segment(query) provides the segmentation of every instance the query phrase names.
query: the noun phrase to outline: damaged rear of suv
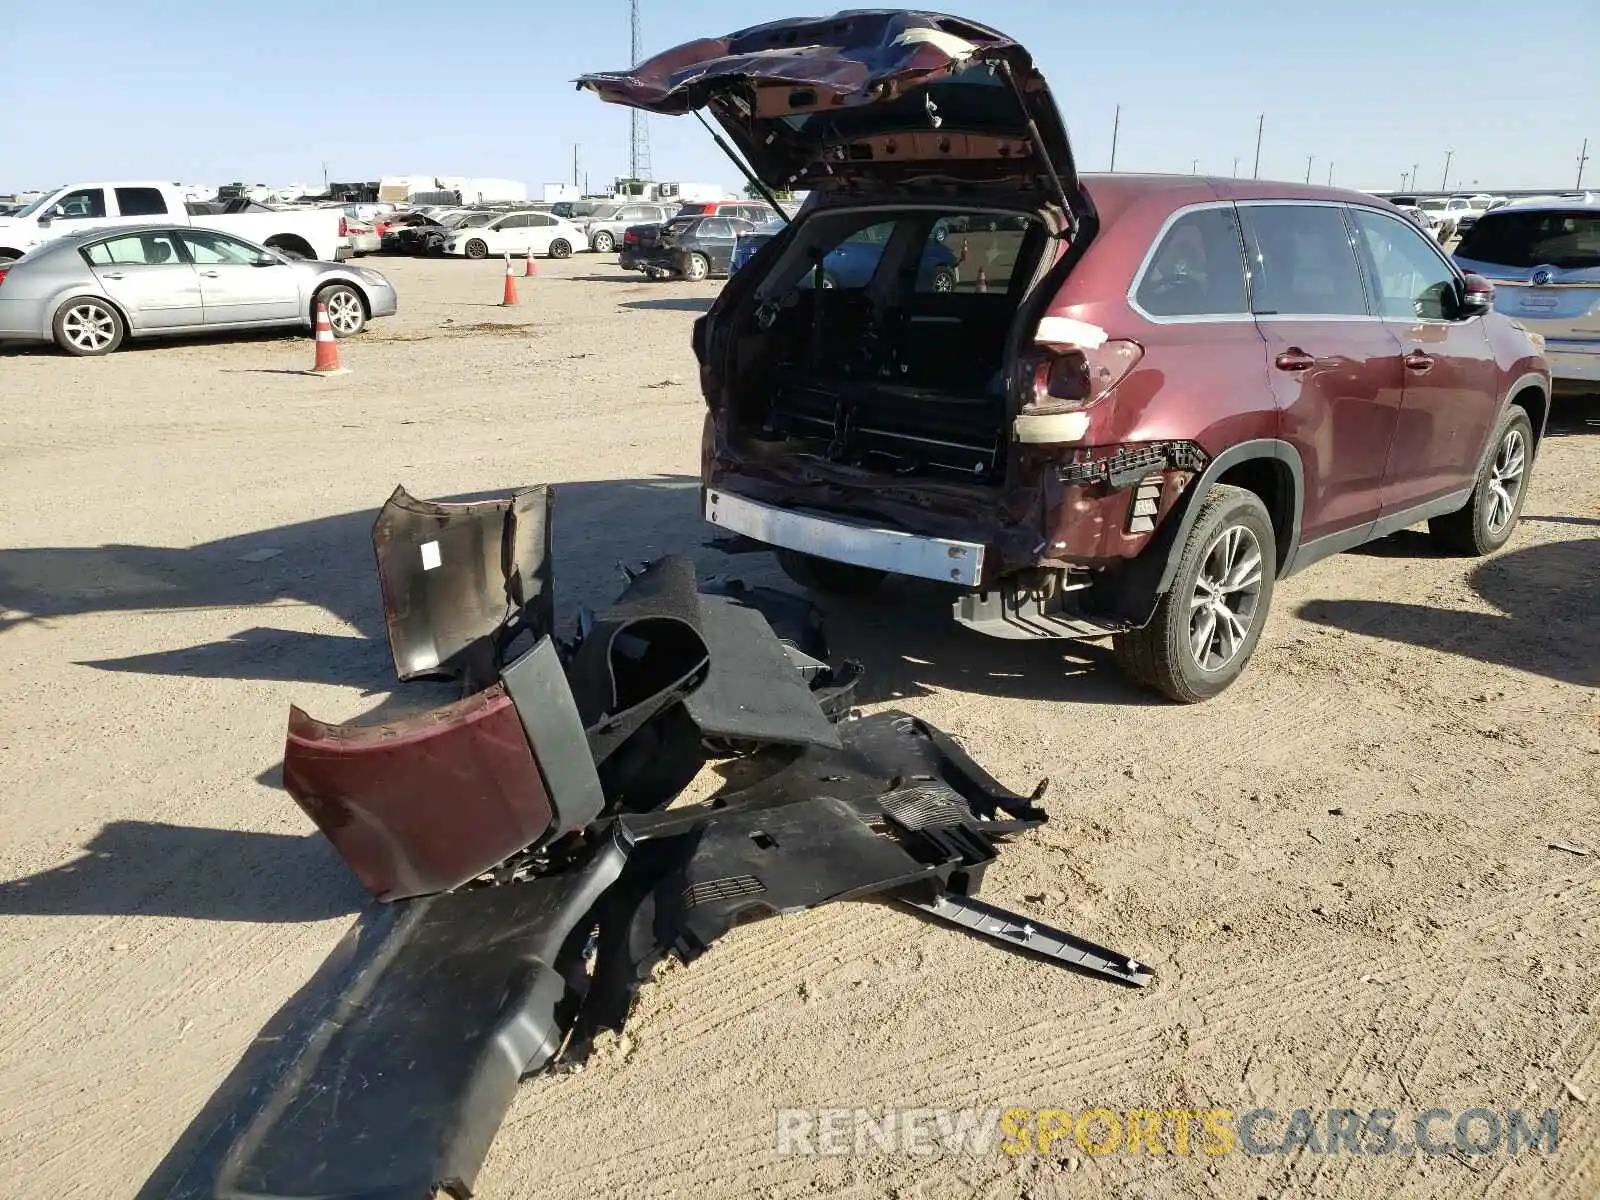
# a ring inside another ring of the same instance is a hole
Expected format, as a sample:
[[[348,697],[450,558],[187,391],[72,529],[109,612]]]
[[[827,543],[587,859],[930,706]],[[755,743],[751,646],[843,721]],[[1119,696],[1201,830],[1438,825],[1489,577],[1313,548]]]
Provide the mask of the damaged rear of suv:
[[[669,50],[623,73],[580,79],[604,99],[664,114],[706,109],[739,152],[756,187],[810,190],[806,208],[736,274],[693,335],[708,409],[701,461],[708,521],[776,552],[789,575],[819,590],[866,591],[892,573],[951,584],[957,621],[1002,638],[1114,636],[1119,663],[1138,681],[1188,703],[1220,693],[1246,666],[1261,634],[1275,580],[1324,556],[1426,519],[1440,541],[1475,554],[1497,549],[1511,534],[1547,405],[1548,373],[1527,334],[1489,312],[1489,285],[1461,273],[1387,204],[1333,189],[1175,177],[1079,176],[1061,116],[1031,56],[1002,33],[965,20],[923,12],[861,11],[770,24]]]

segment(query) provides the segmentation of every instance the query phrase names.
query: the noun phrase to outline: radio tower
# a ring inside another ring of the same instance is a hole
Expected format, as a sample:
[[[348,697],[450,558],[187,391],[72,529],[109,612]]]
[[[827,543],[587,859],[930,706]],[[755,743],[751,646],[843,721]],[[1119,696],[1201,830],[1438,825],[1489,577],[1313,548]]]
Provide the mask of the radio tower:
[[[642,110],[635,108],[630,113],[631,140],[629,175],[635,180],[647,180],[651,174],[651,168],[648,130]],[[630,0],[631,51],[633,64],[637,65],[643,58],[640,22],[639,0]]]

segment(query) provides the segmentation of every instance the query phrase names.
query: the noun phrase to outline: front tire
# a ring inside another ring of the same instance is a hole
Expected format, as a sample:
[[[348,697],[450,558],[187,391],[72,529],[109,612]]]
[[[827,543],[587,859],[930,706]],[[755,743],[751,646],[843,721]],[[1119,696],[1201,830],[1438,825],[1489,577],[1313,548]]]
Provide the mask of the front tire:
[[[1144,628],[1116,635],[1112,643],[1117,663],[1132,680],[1181,703],[1197,703],[1221,693],[1245,670],[1256,648],[1270,608],[1277,567],[1274,529],[1265,506],[1252,491],[1220,484],[1206,494],[1183,549],[1171,588],[1161,599],[1150,622]]]
[[[1462,510],[1429,520],[1429,536],[1441,547],[1467,556],[1482,557],[1503,547],[1515,530],[1525,499],[1528,474],[1532,461],[1533,439],[1531,421],[1525,410],[1515,404],[1508,408],[1496,428],[1491,454],[1480,470],[1471,497]]]
[[[352,287],[342,284],[334,284],[323,288],[316,295],[313,311],[316,303],[322,304],[327,311],[330,326],[336,338],[349,337],[361,333],[367,322],[366,308],[361,297]]]
[[[887,577],[887,572],[838,562],[787,549],[777,549],[776,558],[781,570],[792,580],[809,590],[829,595],[849,597],[866,596],[876,591]]]
[[[467,258],[474,259],[482,259],[486,257],[488,252],[486,243],[479,239],[472,239],[465,244],[464,253]]]
[[[564,239],[558,239],[552,241],[548,249],[548,254],[551,259],[562,260],[569,258],[572,253],[571,243]]]
[[[615,240],[613,235],[607,231],[597,232],[592,240],[591,246],[594,251],[602,254],[612,252],[615,248]]]
[[[934,291],[938,293],[949,293],[955,291],[956,279],[954,272],[948,268],[939,268],[933,274],[931,283]]]
[[[58,311],[53,322],[54,341],[68,355],[80,357],[101,356],[112,353],[120,346],[126,335],[126,326],[119,312],[108,302],[93,296],[79,296],[66,301]]]

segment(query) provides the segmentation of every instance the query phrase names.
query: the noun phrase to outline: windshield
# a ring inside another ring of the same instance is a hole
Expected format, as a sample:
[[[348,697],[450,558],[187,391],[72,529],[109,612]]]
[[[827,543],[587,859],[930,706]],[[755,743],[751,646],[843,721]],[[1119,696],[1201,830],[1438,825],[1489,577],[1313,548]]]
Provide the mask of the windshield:
[[[1528,268],[1544,265],[1565,269],[1600,268],[1600,210],[1546,210],[1526,212],[1500,210],[1480,218],[1456,249],[1456,256],[1474,261],[1511,267]]]
[[[19,218],[32,216],[44,206],[47,200],[53,197],[54,191],[46,193],[14,214]]]

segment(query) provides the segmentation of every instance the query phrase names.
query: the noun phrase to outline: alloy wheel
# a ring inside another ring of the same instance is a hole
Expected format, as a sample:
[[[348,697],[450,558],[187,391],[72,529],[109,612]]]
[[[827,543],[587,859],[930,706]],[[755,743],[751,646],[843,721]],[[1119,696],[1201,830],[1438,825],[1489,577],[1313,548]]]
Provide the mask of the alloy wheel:
[[[97,304],[85,303],[73,306],[62,319],[62,334],[77,349],[92,353],[102,351],[114,340],[116,327],[115,317],[109,310]]]
[[[1254,532],[1243,525],[1229,525],[1219,532],[1203,555],[1190,602],[1189,634],[1191,652],[1197,665],[1204,671],[1222,670],[1241,652],[1254,623],[1263,580],[1263,554]]]
[[[1487,526],[1491,536],[1498,536],[1512,520],[1523,484],[1526,466],[1526,445],[1522,432],[1514,427],[1506,433],[1499,446],[1488,479],[1490,498]]]
[[[353,293],[343,290],[334,292],[327,297],[325,307],[331,327],[337,333],[344,335],[352,334],[361,328],[364,314],[359,300]]]

